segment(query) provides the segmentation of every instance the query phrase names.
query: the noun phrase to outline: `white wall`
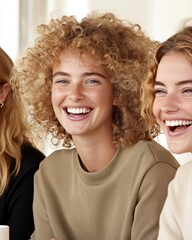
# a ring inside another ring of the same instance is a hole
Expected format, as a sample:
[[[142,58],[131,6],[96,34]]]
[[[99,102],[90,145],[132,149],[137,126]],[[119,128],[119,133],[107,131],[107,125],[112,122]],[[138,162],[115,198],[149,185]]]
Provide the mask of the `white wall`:
[[[15,59],[18,53],[19,41],[19,0],[9,0],[3,1],[5,0],[0,0],[0,45],[9,55],[12,59],[13,60]]]
[[[0,46],[4,47],[13,59],[19,54],[19,48],[18,43],[23,40],[19,38],[19,34],[24,30],[26,34],[25,38],[28,34],[30,36],[25,44],[29,44],[31,41],[31,36],[33,36],[37,25],[48,20],[52,16],[57,16],[59,17],[64,14],[75,15],[79,18],[81,18],[91,11],[97,10],[102,12],[111,11],[120,17],[140,24],[145,31],[151,38],[162,41],[174,33],[177,29],[181,20],[188,17],[192,17],[191,11],[192,7],[192,1],[190,0],[134,0],[55,0],[7,0],[5,1],[1,0],[0,15]],[[20,13],[19,3],[21,6],[22,15],[20,19],[18,17]],[[22,9],[23,5],[28,6],[28,8]],[[21,29],[18,29],[20,25]]]
[[[191,12],[192,6],[192,1],[190,0],[154,0],[153,9],[153,17],[152,15],[153,22],[153,26],[151,29],[151,34],[156,38],[162,41],[164,40],[171,35],[175,33],[179,26],[181,21],[182,20],[189,17],[191,18],[192,16],[192,10]]]
[[[79,18],[81,18],[89,12],[94,10],[105,11],[111,11],[122,18],[128,19],[133,22],[139,23],[143,28],[153,39],[164,40],[176,31],[181,20],[187,17],[191,17],[192,1],[190,0],[146,0],[68,0],[7,0],[5,1],[1,0],[0,15],[0,45],[14,58],[18,54],[19,30],[19,24],[24,26],[29,35],[33,32],[37,24],[47,21],[51,15],[60,16],[63,14],[75,15]],[[20,13],[19,2],[21,5],[27,5],[30,7],[26,11],[25,15],[19,21],[18,17]]]
[[[121,18],[128,19],[133,22],[139,23],[148,34],[154,39],[162,41],[171,35],[176,31],[181,20],[188,17],[192,17],[192,1],[190,0],[130,0],[77,0],[49,0],[49,12],[53,11],[56,15],[60,16],[63,14],[71,14],[75,15],[80,18],[80,17],[85,16],[88,12],[96,10],[103,12],[107,11],[111,11]]]

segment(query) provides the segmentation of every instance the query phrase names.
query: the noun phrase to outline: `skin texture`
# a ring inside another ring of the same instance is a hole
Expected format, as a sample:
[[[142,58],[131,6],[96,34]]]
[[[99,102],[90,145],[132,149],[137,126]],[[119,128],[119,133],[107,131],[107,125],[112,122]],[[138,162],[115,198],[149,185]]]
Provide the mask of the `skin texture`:
[[[153,112],[158,122],[165,133],[167,139],[167,143],[170,150],[175,153],[180,154],[178,153],[190,152],[192,149],[192,143],[191,139],[192,133],[192,71],[192,63],[188,59],[183,53],[171,51],[162,58],[160,62],[157,70],[157,74],[155,84],[155,96],[153,108]]]
[[[66,50],[60,54],[60,60],[58,64],[54,65],[53,70],[52,93],[52,103],[57,119],[66,130],[71,135],[74,142],[86,167],[90,171],[94,171],[99,169],[108,163],[116,152],[116,148],[112,140],[112,113],[114,98],[112,85],[107,70],[101,65],[96,65],[96,60],[93,56],[85,55],[83,59],[79,59],[78,52]],[[106,159],[103,157],[95,159],[92,156],[93,161],[88,160],[92,154],[91,150],[97,148],[97,153],[100,153],[106,155]],[[103,148],[105,146],[109,151],[104,154]]]
[[[101,130],[104,131],[111,132],[113,97],[112,85],[107,75],[106,71],[103,66],[94,67],[94,58],[90,56],[85,56],[85,65],[82,63],[77,54],[65,51],[61,54],[60,63],[53,68],[52,98],[53,107],[57,117],[69,134],[73,135],[73,139],[79,135],[94,135],[99,130],[101,126],[106,126]],[[85,114],[74,114],[74,107],[78,111],[79,108],[87,112]],[[70,110],[71,114],[68,114]]]

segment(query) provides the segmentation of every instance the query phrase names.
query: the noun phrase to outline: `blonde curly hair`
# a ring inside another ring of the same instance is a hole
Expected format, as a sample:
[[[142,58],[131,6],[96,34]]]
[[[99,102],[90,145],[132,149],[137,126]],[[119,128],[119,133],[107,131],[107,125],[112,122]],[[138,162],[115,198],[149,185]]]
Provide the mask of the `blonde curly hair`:
[[[158,123],[153,113],[153,104],[155,97],[155,91],[154,86],[156,78],[157,70],[159,64],[162,58],[170,51],[181,52],[192,62],[192,19],[186,19],[178,32],[159,45],[154,54],[154,62],[150,70],[149,77],[145,79],[142,84],[141,89],[141,98],[142,106],[141,113],[149,127],[149,133],[153,137],[155,137],[161,133],[160,125]]]
[[[152,56],[157,43],[146,36],[139,25],[121,20],[111,13],[100,14],[93,12],[79,22],[74,16],[64,16],[60,19],[51,19],[48,25],[43,24],[38,27],[38,36],[33,47],[27,49],[25,54],[17,63],[17,67],[14,72],[12,83],[20,96],[30,105],[31,123],[36,127],[38,125],[47,132],[51,132],[53,138],[64,140],[64,146],[71,147],[71,137],[61,125],[56,118],[52,107],[51,100],[52,68],[53,64],[57,61],[60,53],[64,50],[70,48],[76,48],[81,56],[86,53],[90,54],[98,59],[98,64],[102,64],[109,70],[114,89],[115,99],[116,104],[113,110],[113,132],[114,142],[118,145],[123,146],[135,143],[143,139],[150,139],[147,125],[141,116],[140,91],[141,82],[146,78],[151,61]]]

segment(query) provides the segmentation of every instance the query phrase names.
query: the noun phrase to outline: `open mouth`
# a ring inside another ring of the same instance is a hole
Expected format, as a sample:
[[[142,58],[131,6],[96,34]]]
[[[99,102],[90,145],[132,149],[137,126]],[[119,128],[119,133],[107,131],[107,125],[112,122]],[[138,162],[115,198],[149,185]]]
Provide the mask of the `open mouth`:
[[[170,121],[165,121],[165,125],[168,127],[171,132],[177,132],[182,131],[186,129],[192,125],[192,121],[188,120],[172,120]]]
[[[88,108],[66,108],[66,111],[68,115],[74,115],[72,116],[77,115],[79,116],[80,115],[85,115],[92,111],[92,109]]]

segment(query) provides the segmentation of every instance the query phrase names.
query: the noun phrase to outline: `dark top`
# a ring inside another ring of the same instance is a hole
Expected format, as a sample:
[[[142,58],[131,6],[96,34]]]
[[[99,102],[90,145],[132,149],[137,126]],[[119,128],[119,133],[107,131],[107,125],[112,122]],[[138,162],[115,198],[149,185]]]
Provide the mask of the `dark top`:
[[[40,163],[45,157],[43,153],[33,147],[29,145],[25,145],[22,149],[22,156],[21,167],[19,172],[17,176],[13,177],[10,182],[6,192],[0,197],[0,225],[9,225],[10,229],[10,240],[29,240],[30,236],[34,230],[34,226],[32,209],[33,193],[33,178],[34,174],[38,168]]]

